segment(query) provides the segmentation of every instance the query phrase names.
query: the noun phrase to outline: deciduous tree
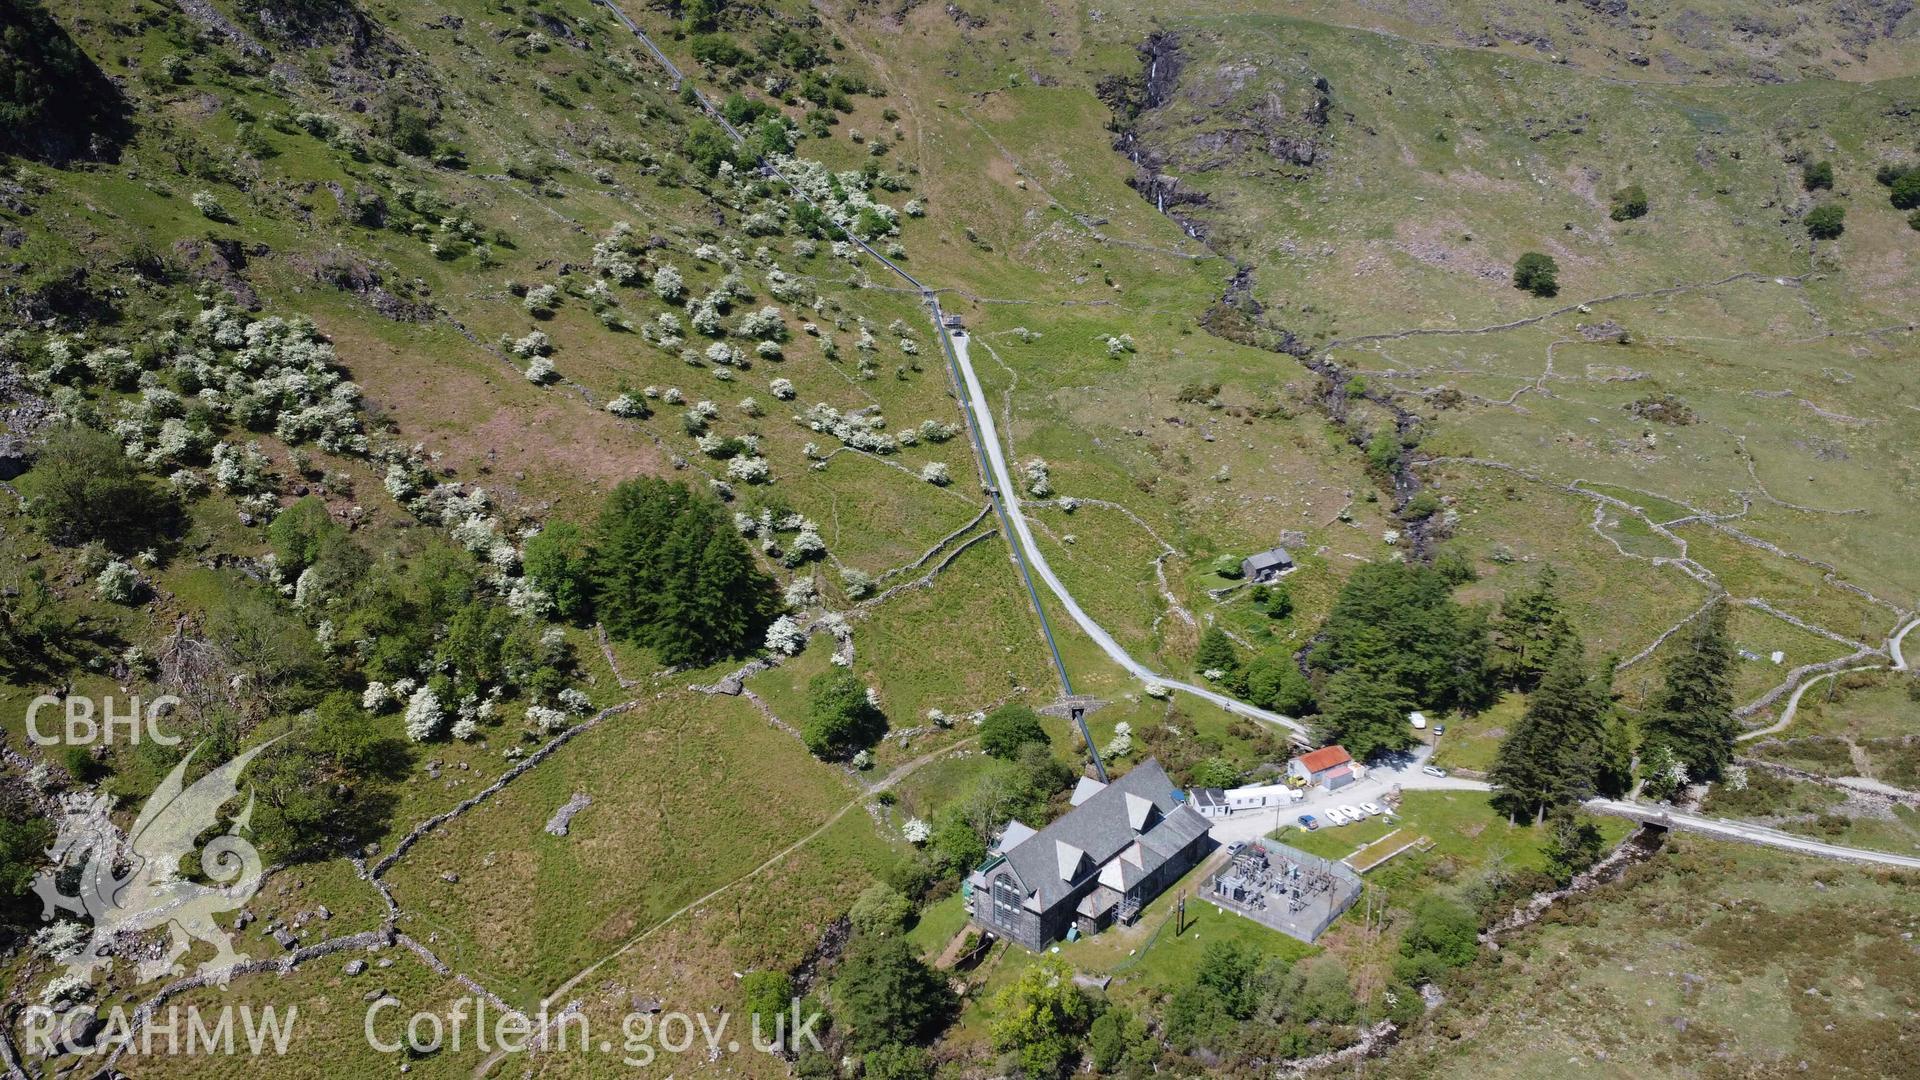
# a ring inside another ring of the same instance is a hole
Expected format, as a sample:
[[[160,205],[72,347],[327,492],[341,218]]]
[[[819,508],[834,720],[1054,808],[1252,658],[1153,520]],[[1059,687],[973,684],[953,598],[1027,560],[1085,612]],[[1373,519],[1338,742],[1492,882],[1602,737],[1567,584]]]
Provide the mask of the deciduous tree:
[[[1529,292],[1538,297],[1552,297],[1558,293],[1557,273],[1559,268],[1556,260],[1544,253],[1528,252],[1519,257],[1513,268],[1513,280],[1515,287]]]
[[[557,521],[549,524],[525,543],[522,561],[527,577],[550,597],[556,614],[565,619],[583,615],[590,609],[592,589],[592,558],[584,533],[571,522]]]
[[[32,469],[21,478],[20,486],[29,497],[29,513],[46,537],[57,545],[76,545],[97,541],[124,555],[145,548],[172,530],[178,510],[172,499],[134,468],[117,440],[108,434],[74,424],[54,429],[46,438]]]
[[[1246,697],[1252,704],[1288,715],[1296,716],[1311,713],[1316,707],[1312,685],[1301,671],[1291,652],[1282,646],[1261,653],[1248,664],[1246,671]]]
[[[1805,222],[1809,235],[1817,239],[1835,239],[1845,232],[1845,208],[1841,204],[1828,202],[1815,207],[1806,215]]]
[[[982,750],[995,757],[1012,760],[1023,746],[1030,743],[1048,744],[1050,740],[1036,713],[1029,707],[1016,703],[1010,703],[995,710],[984,719],[980,733]]]
[[[1571,881],[1574,876],[1592,866],[1598,859],[1603,847],[1603,839],[1598,828],[1592,820],[1571,807],[1561,807],[1551,817],[1551,831],[1543,850],[1546,859],[1548,872],[1563,885]]]
[[[991,1035],[995,1048],[1014,1055],[1021,1073],[1030,1080],[1048,1080],[1066,1075],[1078,1051],[1079,1045],[1092,1020],[1092,1002],[1073,980],[1073,969],[1057,957],[1048,956],[1024,970],[1016,981],[996,995]]]
[[[844,669],[835,668],[815,676],[809,685],[807,718],[801,735],[810,751],[821,758],[837,758],[871,745],[885,733],[887,724],[885,716],[869,699],[866,687],[853,673]]]

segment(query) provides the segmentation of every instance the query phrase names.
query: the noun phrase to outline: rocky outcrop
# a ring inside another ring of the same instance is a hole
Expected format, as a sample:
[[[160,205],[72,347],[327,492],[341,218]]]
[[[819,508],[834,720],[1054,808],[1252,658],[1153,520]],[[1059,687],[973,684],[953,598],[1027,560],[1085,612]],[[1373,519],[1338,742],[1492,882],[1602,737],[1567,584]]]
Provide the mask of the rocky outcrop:
[[[231,238],[211,237],[207,239],[183,238],[174,242],[171,249],[174,262],[188,274],[198,279],[220,285],[227,290],[234,300],[249,310],[260,310],[261,302],[257,293],[245,275],[250,259],[268,255],[268,248],[263,244],[248,245]]]
[[[546,824],[544,830],[547,834],[557,837],[564,837],[569,834],[572,818],[593,803],[591,797],[583,793],[575,793],[567,802],[557,809]]]
[[[1113,112],[1114,146],[1136,167],[1128,183],[1161,212],[1178,221],[1189,236],[1205,241],[1208,229],[1204,216],[1190,211],[1211,205],[1210,197],[1185,178],[1238,167],[1256,158],[1291,169],[1308,168],[1325,158],[1324,134],[1332,108],[1329,83],[1315,74],[1292,85],[1276,85],[1264,69],[1246,61],[1226,61],[1202,69],[1191,66],[1177,34],[1155,32],[1137,47],[1141,68],[1133,75],[1109,75],[1098,82],[1095,92]]]
[[[1135,166],[1127,183],[1195,240],[1208,243],[1210,196],[1184,179],[1235,166],[1254,154],[1292,168],[1305,168],[1325,159],[1321,133],[1331,111],[1330,84],[1316,75],[1301,84],[1311,90],[1303,105],[1283,92],[1245,93],[1265,78],[1257,66],[1234,61],[1203,69],[1191,68],[1179,35],[1158,31],[1136,47],[1141,67],[1131,75],[1107,75],[1096,84],[1096,95],[1112,110],[1113,147]],[[1253,267],[1237,264],[1219,299],[1202,318],[1203,328],[1230,341],[1302,357],[1309,347],[1291,331],[1271,324],[1253,291]],[[1186,123],[1187,112],[1208,117],[1204,126]]]
[[[11,481],[25,472],[32,464],[32,437],[52,420],[54,412],[51,402],[33,390],[26,380],[24,365],[15,357],[0,355],[0,483]]]
[[[1241,344],[1303,358],[1311,353],[1311,346],[1292,331],[1272,324],[1266,316],[1265,308],[1253,294],[1254,275],[1252,266],[1237,266],[1220,297],[1201,318],[1202,327],[1216,336]]]

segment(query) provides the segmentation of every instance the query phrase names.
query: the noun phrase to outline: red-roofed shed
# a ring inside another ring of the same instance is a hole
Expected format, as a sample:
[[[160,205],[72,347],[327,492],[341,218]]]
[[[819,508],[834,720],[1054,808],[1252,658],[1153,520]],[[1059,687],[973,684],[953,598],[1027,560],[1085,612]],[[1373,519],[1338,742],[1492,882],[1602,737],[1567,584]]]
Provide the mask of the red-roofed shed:
[[[1312,785],[1324,783],[1335,774],[1346,775],[1351,774],[1353,762],[1349,753],[1342,746],[1334,745],[1317,749],[1295,757],[1289,762],[1289,775],[1303,784]]]

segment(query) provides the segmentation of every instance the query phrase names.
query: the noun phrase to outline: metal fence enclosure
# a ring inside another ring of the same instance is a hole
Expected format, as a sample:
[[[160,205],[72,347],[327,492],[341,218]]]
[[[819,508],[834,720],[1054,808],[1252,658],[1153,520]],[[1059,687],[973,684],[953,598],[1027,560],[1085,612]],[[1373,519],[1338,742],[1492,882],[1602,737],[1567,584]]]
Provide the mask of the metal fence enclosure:
[[[1363,890],[1360,876],[1349,867],[1270,840],[1256,838],[1234,853],[1229,863],[1203,884],[1199,895],[1222,910],[1244,916],[1310,944],[1353,904]]]

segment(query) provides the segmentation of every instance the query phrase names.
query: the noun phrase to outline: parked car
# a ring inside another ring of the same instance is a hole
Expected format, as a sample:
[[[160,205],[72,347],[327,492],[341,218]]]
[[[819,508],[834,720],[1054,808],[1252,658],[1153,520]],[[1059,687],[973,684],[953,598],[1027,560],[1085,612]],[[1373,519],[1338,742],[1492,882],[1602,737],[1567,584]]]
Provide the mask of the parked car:
[[[1364,802],[1360,804],[1360,808],[1370,814],[1378,816],[1386,814],[1386,810],[1378,804],[1371,802]]]
[[[1352,821],[1363,821],[1368,815],[1357,807],[1344,804],[1338,808],[1347,815]]]
[[[1298,817],[1298,823],[1304,828],[1310,831],[1314,831],[1318,829],[1319,825],[1317,820],[1312,814],[1303,814]]]
[[[1435,736],[1443,736],[1446,732],[1446,726],[1443,724],[1436,724],[1433,729]]]
[[[1333,807],[1324,811],[1325,815],[1329,822],[1335,825],[1344,825],[1349,823],[1349,819],[1345,813],[1338,807]]]
[[[1427,765],[1421,767],[1421,772],[1427,775],[1435,777],[1446,777],[1448,774],[1446,770],[1435,766]]]

